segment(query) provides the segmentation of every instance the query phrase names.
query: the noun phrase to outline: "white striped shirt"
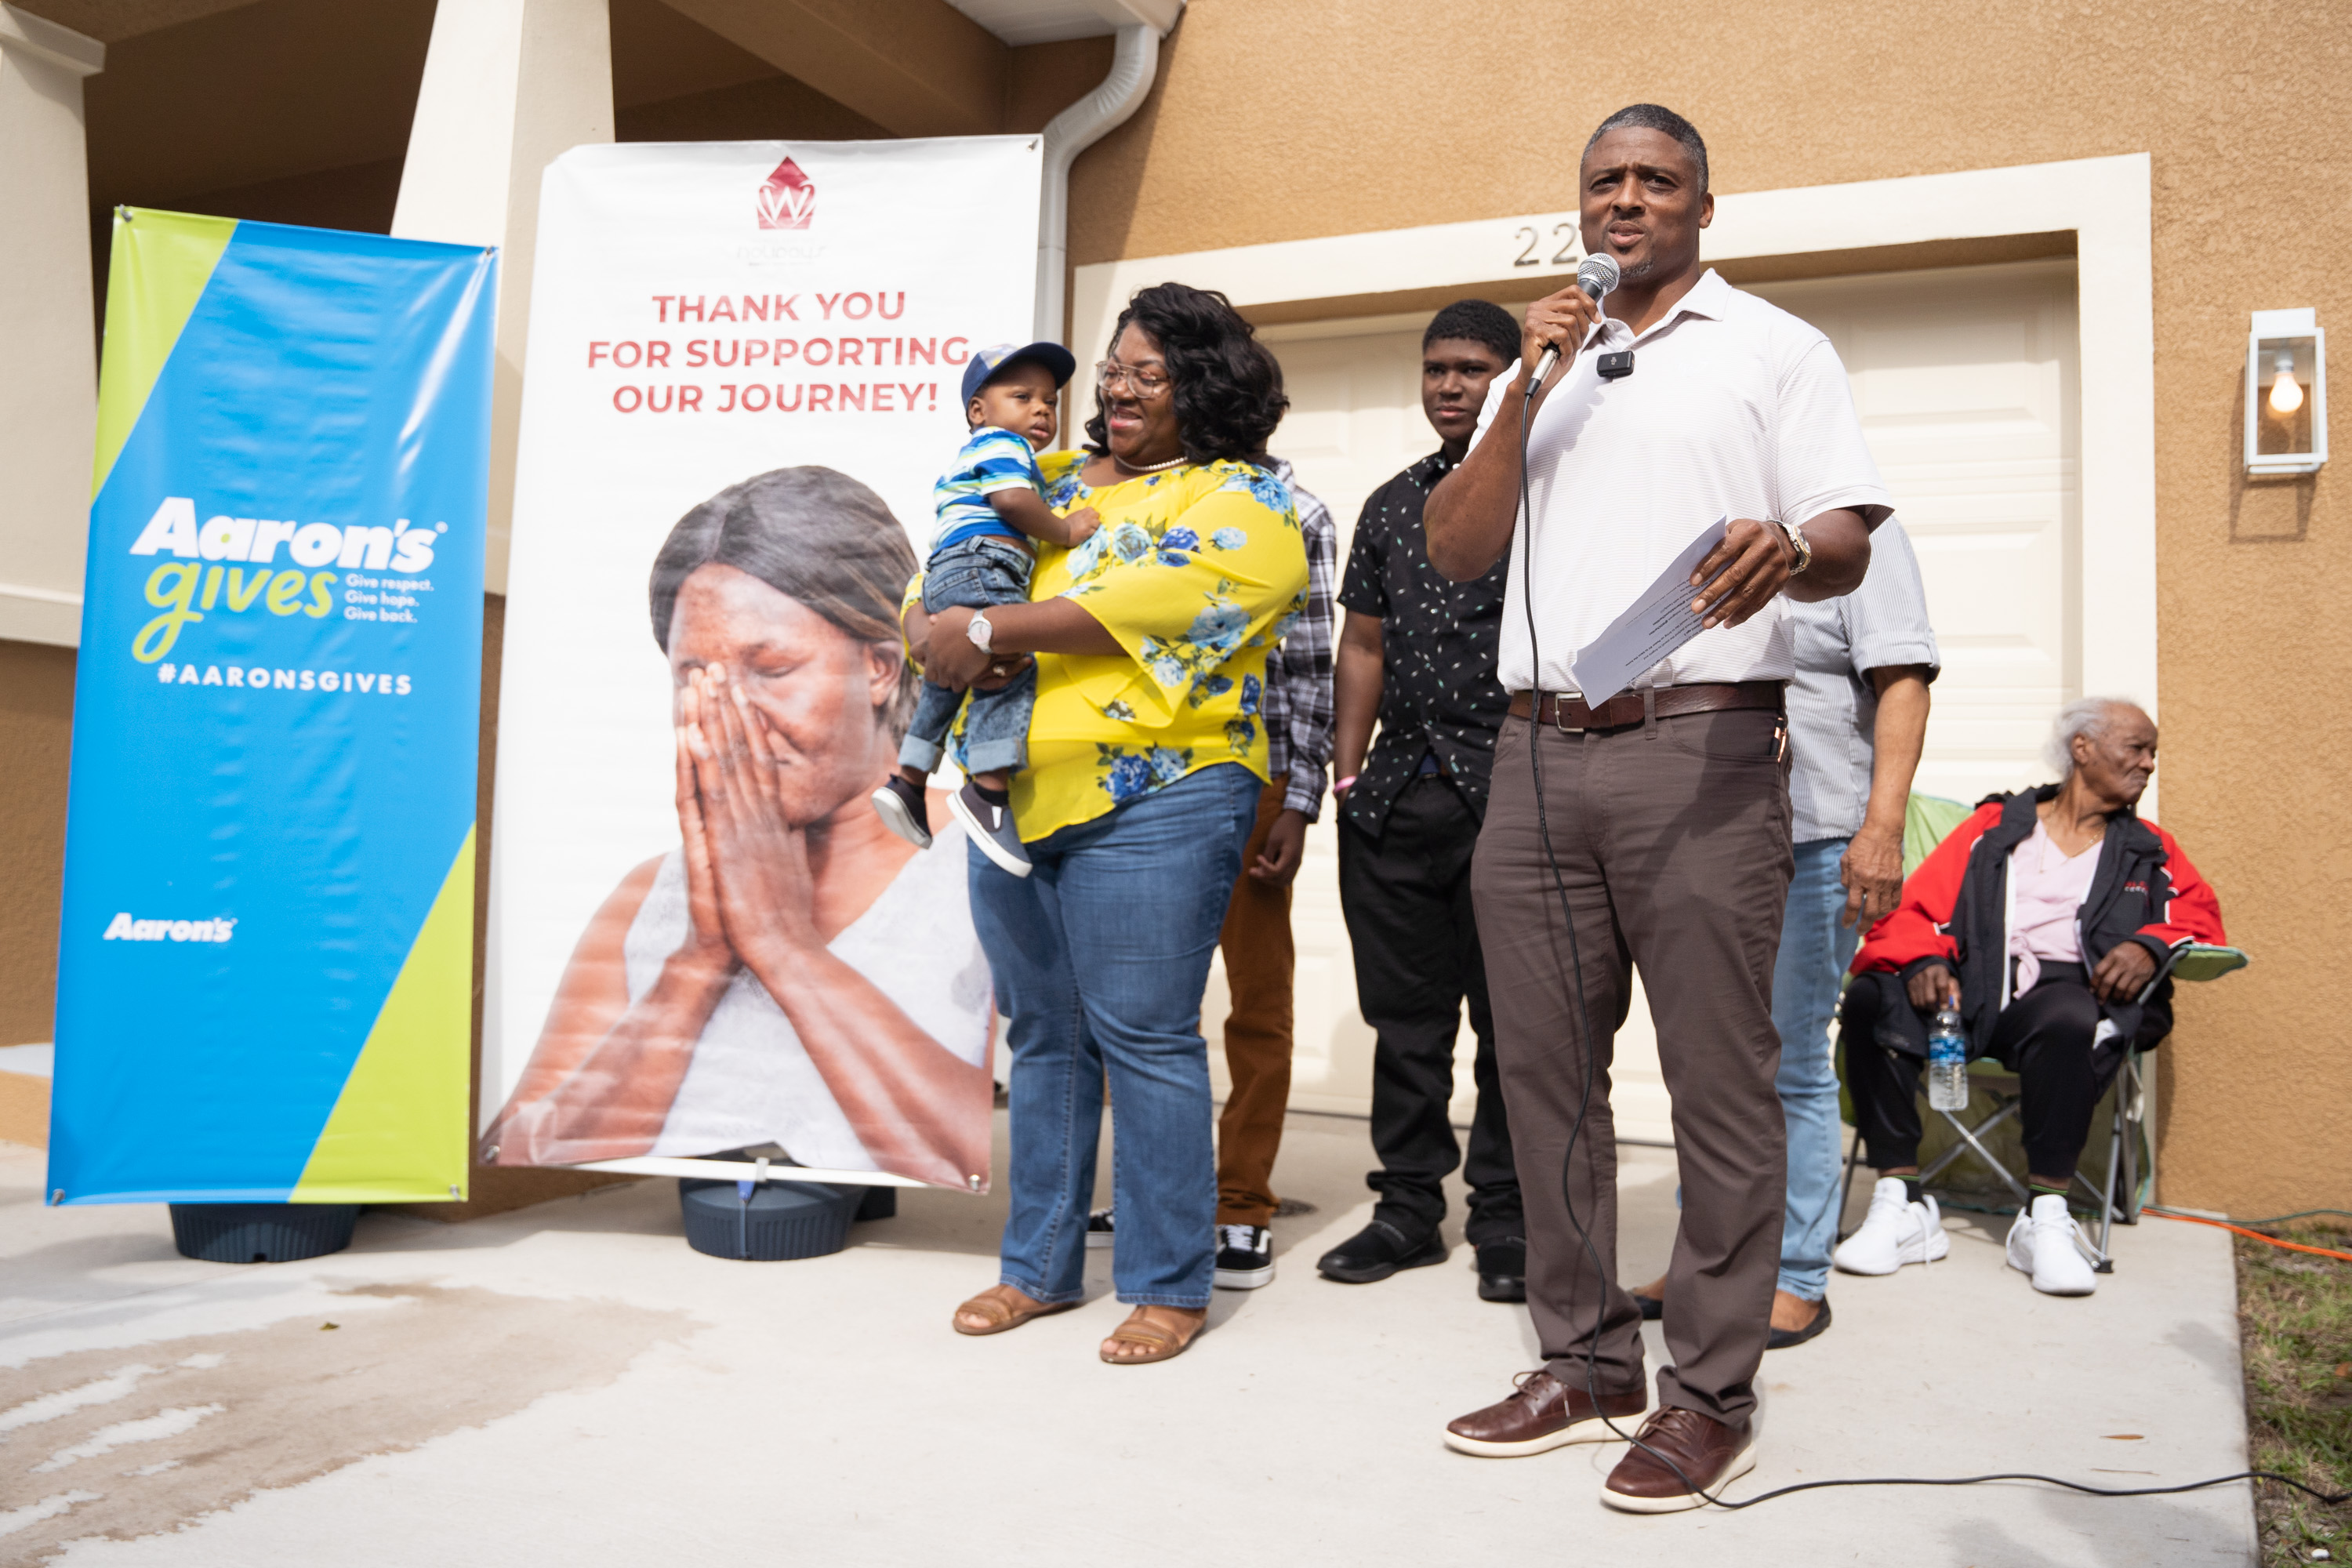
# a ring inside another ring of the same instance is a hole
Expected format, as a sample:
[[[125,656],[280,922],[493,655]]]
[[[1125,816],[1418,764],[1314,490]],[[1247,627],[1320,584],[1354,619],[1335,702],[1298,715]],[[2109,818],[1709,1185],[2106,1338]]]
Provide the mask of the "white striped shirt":
[[[1578,653],[1647,589],[1672,559],[1719,517],[1801,523],[1834,509],[1856,509],[1874,528],[1891,508],[1856,416],[1844,371],[1827,338],[1807,322],[1731,286],[1710,268],[1663,321],[1637,337],[1623,322],[1606,318],[1536,415],[1529,436],[1528,475],[1534,529],[1532,572],[1522,572],[1522,542],[1515,531],[1498,660],[1506,689],[1528,690],[1535,681],[1525,604],[1526,578],[1533,577],[1545,691],[1576,692],[1570,668]],[[1790,679],[1795,667],[1784,602],[1777,600],[1739,626],[1709,629],[1633,682],[1643,686]],[[1518,439],[1519,405],[1498,376],[1482,415],[1477,438]],[[1609,383],[1597,374],[1601,354],[1632,349],[1634,373]]]

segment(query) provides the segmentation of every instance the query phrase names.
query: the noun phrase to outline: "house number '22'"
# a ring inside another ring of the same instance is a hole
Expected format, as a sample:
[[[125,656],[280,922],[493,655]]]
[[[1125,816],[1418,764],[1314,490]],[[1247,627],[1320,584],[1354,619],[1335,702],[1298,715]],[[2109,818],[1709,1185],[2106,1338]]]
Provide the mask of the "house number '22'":
[[[1558,251],[1549,258],[1550,265],[1557,267],[1574,267],[1577,263],[1577,225],[1564,221],[1552,226],[1552,238],[1559,243]],[[1532,267],[1543,264],[1543,258],[1539,253],[1540,237],[1537,227],[1524,226],[1516,231],[1516,237],[1525,242],[1521,250],[1511,265],[1515,267]]]

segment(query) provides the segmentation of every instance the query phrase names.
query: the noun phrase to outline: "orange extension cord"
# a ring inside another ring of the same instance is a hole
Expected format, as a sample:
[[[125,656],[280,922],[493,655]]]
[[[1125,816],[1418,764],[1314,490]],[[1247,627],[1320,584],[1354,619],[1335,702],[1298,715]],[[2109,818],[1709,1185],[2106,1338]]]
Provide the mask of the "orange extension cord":
[[[2352,1262],[2352,1253],[2287,1241],[2232,1224],[2175,1212],[2151,1205],[2144,1205],[2141,1212],[2168,1219],[2214,1226],[2283,1248]]]

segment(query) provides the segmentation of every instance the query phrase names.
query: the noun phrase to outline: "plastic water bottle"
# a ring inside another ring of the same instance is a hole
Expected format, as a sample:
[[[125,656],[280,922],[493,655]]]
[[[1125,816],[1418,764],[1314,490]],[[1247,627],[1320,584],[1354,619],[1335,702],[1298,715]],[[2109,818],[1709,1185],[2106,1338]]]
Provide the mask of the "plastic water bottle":
[[[1968,1045],[1957,1006],[1947,1005],[1937,1013],[1928,1040],[1928,1097],[1930,1107],[1940,1111],[1957,1111],[1967,1108],[1971,1094],[1967,1072]]]

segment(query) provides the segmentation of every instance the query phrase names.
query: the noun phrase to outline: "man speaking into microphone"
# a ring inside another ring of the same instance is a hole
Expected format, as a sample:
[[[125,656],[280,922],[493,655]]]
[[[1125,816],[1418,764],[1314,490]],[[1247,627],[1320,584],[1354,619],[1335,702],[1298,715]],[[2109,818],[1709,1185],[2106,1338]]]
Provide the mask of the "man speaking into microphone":
[[[1465,581],[1510,558],[1498,670],[1513,703],[1499,738],[1472,879],[1528,1226],[1528,1296],[1546,1364],[1500,1402],[1451,1423],[1445,1441],[1462,1452],[1508,1458],[1612,1436],[1601,1415],[1629,1426],[1648,1406],[1639,1308],[1616,1280],[1615,1145],[1608,1094],[1612,1036],[1628,1011],[1631,964],[1643,972],[1672,1109],[1684,1205],[1669,1271],[1658,1405],[1604,1486],[1601,1501],[1634,1512],[1690,1509],[1754,1466],[1752,1383],[1766,1343],[1782,1222],[1785,1152],[1769,989],[1793,855],[1782,695],[1794,668],[1781,598],[1831,599],[1860,585],[1888,499],[1865,446],[1842,364],[1822,332],[1699,266],[1699,237],[1713,216],[1704,141],[1685,119],[1656,105],[1632,105],[1601,122],[1580,160],[1580,227],[1586,251],[1615,261],[1622,280],[1599,300],[1572,287],[1529,307],[1517,375],[1490,392],[1475,447],[1427,500],[1429,559],[1447,577]],[[1689,581],[1703,630],[1618,692],[1590,707],[1570,672],[1578,656],[1718,519],[1728,529]],[[1528,400],[1528,376],[1549,348],[1559,357]],[[1587,263],[1598,292],[1609,269]]]

